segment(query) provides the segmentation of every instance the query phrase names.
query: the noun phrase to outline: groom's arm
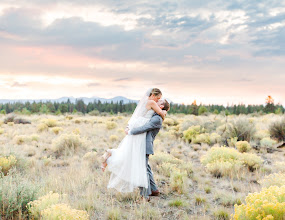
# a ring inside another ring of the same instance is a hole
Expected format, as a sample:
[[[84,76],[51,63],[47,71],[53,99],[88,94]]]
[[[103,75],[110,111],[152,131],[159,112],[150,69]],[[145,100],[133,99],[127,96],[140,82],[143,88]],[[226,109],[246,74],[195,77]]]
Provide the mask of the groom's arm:
[[[162,118],[160,116],[156,115],[157,116],[152,117],[149,122],[148,122],[144,125],[140,127],[134,128],[131,130],[130,130],[128,134],[133,135],[141,134],[148,131],[159,128],[161,128],[162,124]]]

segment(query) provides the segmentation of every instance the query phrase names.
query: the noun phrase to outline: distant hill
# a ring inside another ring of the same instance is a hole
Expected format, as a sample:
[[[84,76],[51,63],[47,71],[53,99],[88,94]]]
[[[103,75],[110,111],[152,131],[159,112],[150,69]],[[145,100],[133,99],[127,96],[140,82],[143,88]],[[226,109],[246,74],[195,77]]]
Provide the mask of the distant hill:
[[[7,103],[12,103],[19,102],[24,103],[29,101],[30,102],[34,102],[32,101],[38,102],[42,101],[43,102],[51,101],[52,102],[57,102],[61,103],[62,102],[66,102],[69,98],[70,102],[75,103],[76,99],[81,99],[83,100],[85,104],[87,104],[96,100],[96,101],[100,100],[103,103],[111,103],[113,100],[113,103],[117,103],[118,102],[123,101],[123,104],[131,103],[136,102],[136,103],[139,101],[135,100],[132,100],[122,96],[118,96],[110,99],[102,98],[94,96],[94,97],[89,98],[85,97],[73,98],[75,97],[63,97],[56,99],[40,99],[36,100],[32,99],[0,99],[0,103],[6,104]]]

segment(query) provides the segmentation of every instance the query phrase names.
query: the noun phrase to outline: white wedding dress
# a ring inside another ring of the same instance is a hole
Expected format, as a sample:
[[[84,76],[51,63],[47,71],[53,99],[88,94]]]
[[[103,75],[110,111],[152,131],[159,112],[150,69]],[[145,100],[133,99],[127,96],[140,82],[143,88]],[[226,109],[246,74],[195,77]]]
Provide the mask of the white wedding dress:
[[[138,187],[143,187],[148,188],[148,184],[146,166],[146,133],[136,135],[126,135],[119,145],[117,149],[111,149],[112,155],[108,158],[107,162],[108,166],[107,167],[111,174],[109,182],[107,188],[113,188],[120,192],[133,192],[134,189]],[[136,117],[132,117],[132,119],[129,129],[130,129],[142,126],[148,122],[154,113],[152,109],[150,110],[146,109],[146,103],[147,102],[143,101],[144,106],[141,106],[139,110],[139,115],[137,112]]]

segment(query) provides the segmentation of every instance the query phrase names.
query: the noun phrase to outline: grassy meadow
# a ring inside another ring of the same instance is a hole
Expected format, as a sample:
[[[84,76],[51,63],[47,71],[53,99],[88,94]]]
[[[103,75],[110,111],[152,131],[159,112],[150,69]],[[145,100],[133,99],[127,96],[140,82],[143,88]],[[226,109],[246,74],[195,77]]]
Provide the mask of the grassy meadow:
[[[73,114],[75,115],[16,115],[16,117],[28,120],[32,124],[17,124],[14,120],[7,122],[7,115],[0,115],[0,163],[2,174],[0,179],[1,183],[0,211],[2,219],[63,219],[62,215],[69,219],[258,219],[284,219],[285,208],[285,148],[280,146],[285,136],[285,115],[267,114],[236,115],[208,114],[199,116],[179,114],[168,115],[154,143],[155,155],[150,155],[150,162],[156,182],[161,193],[160,197],[152,197],[150,202],[140,201],[139,191],[129,194],[121,194],[107,188],[109,177],[109,171],[102,172],[100,166],[100,157],[107,148],[116,148],[125,135],[124,130],[130,116],[125,114],[97,116]]]

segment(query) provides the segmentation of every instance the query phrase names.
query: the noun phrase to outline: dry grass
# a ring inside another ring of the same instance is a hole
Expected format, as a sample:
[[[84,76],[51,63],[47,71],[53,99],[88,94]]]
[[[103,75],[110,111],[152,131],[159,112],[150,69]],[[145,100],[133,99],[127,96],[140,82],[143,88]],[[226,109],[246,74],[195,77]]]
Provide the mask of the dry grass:
[[[70,204],[72,210],[85,210],[89,215],[91,219],[228,219],[233,212],[233,205],[242,203],[249,193],[257,192],[261,190],[260,180],[264,184],[270,174],[277,172],[284,172],[284,147],[270,154],[260,148],[251,147],[249,156],[244,158],[246,165],[250,169],[243,169],[238,178],[233,178],[234,175],[214,177],[200,161],[202,157],[208,153],[213,146],[220,146],[232,138],[232,149],[236,146],[232,130],[228,131],[231,137],[225,137],[224,128],[227,128],[225,117],[220,115],[199,116],[187,115],[172,115],[165,121],[162,129],[155,140],[155,155],[150,156],[150,162],[158,188],[162,193],[159,198],[152,198],[150,203],[140,202],[139,189],[130,194],[121,194],[107,188],[109,177],[109,172],[102,173],[100,166],[100,157],[107,148],[116,148],[124,136],[124,129],[129,118],[125,116],[100,116],[96,114],[87,116],[77,115],[59,116],[33,115],[26,117],[32,124],[3,124],[4,116],[0,116],[0,141],[1,145],[0,154],[2,158],[6,158],[10,155],[16,155],[17,163],[13,168],[25,178],[39,187],[37,196],[43,196],[51,192],[67,195],[66,204]],[[266,115],[257,117],[247,116],[240,123],[246,121],[245,125],[249,124],[254,125],[244,139],[255,142],[261,146],[260,142],[268,147],[272,143],[268,129],[271,123],[283,117],[272,115]],[[239,118],[235,116],[228,116],[229,123],[236,122]],[[242,146],[241,152],[249,150],[247,146]],[[264,162],[256,161],[256,156],[261,157]],[[233,124],[242,128],[244,124]],[[231,123],[228,129],[233,128]],[[251,132],[256,129],[256,133]]]

